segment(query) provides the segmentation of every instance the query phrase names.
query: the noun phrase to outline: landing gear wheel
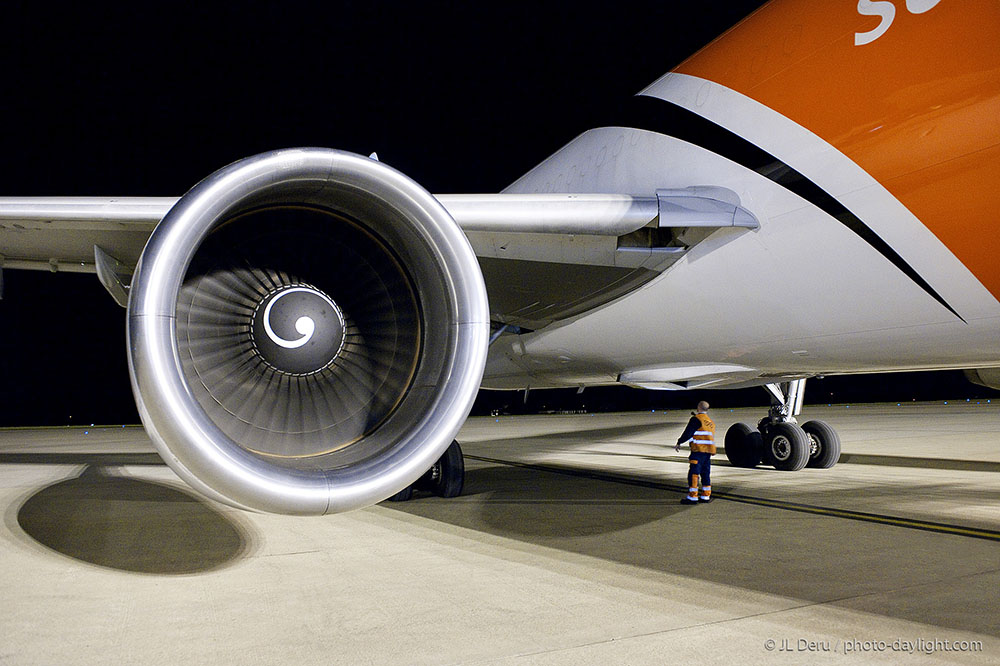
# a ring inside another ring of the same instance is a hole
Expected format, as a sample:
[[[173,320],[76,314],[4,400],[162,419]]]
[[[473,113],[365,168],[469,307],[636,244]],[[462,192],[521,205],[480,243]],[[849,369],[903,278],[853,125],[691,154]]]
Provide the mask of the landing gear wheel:
[[[801,425],[810,440],[810,456],[807,464],[809,467],[826,469],[834,466],[839,459],[841,451],[841,444],[839,436],[833,428],[823,421],[814,420]]]
[[[461,494],[464,484],[464,459],[458,442],[453,440],[445,452],[424,475],[414,483],[390,497],[388,501],[398,502],[411,500],[414,490],[428,491],[445,498],[452,498]]]
[[[785,422],[771,425],[764,438],[766,454],[776,469],[784,471],[796,471],[805,467],[809,459],[810,451],[810,440],[805,431],[795,423]]]
[[[435,464],[430,471],[429,488],[434,494],[446,498],[456,497],[461,494],[464,484],[464,459],[458,442],[454,440],[442,456]]]
[[[414,490],[412,485],[410,485],[405,488],[394,495],[386,499],[392,502],[398,502],[409,501],[412,497]]]
[[[752,468],[761,463],[763,444],[762,435],[743,423],[735,423],[727,431],[725,437],[725,453],[731,464],[736,467]]]
[[[775,462],[769,442],[769,438],[768,434],[772,426],[768,418],[765,418],[758,422],[757,429],[761,436],[761,458],[762,464],[769,466],[775,466]]]

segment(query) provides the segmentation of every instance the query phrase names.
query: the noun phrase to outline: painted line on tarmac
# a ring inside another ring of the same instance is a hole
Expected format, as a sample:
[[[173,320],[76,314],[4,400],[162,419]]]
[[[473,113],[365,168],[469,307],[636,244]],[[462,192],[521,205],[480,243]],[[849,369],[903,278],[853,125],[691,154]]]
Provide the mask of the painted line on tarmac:
[[[975,528],[840,509],[779,500],[775,500],[715,491],[712,494],[713,501],[719,499],[786,510],[874,523],[1000,542],[1000,531]],[[563,467],[551,465],[519,462],[465,454],[465,458],[482,462],[492,463],[596,480],[687,493],[688,487],[609,473]]]

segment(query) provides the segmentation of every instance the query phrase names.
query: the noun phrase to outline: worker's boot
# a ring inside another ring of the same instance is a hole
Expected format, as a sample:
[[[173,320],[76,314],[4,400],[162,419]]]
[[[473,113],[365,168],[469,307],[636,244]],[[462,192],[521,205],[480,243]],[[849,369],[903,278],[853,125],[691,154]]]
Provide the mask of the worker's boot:
[[[682,504],[696,504],[699,502],[698,493],[698,486],[700,479],[699,475],[691,475],[690,478],[688,495],[684,499],[680,500]]]

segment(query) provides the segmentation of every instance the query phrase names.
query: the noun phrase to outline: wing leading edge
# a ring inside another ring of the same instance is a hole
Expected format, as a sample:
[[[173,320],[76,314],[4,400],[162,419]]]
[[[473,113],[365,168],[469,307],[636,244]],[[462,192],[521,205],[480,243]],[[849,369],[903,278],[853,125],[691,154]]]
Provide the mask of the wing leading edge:
[[[533,328],[584,311],[634,289],[675,263],[689,248],[718,228],[756,229],[760,225],[752,213],[741,207],[735,194],[722,188],[705,187],[657,191],[651,196],[593,193],[541,194],[441,194],[436,197],[467,234],[482,264],[497,322]],[[150,234],[178,199],[173,197],[113,198],[81,197],[53,197],[49,198],[0,198],[0,268],[97,273],[116,301],[124,305],[130,267],[135,266]],[[519,279],[511,286],[511,268]]]

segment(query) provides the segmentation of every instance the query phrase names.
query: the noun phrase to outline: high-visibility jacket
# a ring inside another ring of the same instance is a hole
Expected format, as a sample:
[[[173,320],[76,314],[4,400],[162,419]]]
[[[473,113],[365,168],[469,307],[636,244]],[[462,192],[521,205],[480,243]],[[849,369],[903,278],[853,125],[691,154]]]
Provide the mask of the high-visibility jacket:
[[[705,413],[697,413],[693,416],[700,422],[698,429],[693,433],[690,446],[691,452],[707,452],[714,455],[716,452],[716,447],[714,439],[715,431],[715,424]]]

